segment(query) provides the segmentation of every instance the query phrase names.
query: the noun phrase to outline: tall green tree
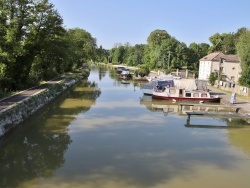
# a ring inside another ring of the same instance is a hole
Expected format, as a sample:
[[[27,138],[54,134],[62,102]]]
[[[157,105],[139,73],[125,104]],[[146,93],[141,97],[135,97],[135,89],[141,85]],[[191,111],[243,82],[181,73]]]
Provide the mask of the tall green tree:
[[[5,66],[5,72],[2,76],[10,81],[9,85],[10,89],[21,89],[34,80],[30,79],[32,64],[37,56],[47,50],[51,43],[61,36],[64,32],[63,21],[58,12],[54,9],[54,5],[47,0],[21,0],[17,1],[11,0],[1,0],[1,13],[3,17],[1,19],[1,27],[3,30],[1,38],[2,42],[1,47],[2,54],[1,56],[2,62]]]
[[[97,57],[97,50],[96,39],[92,37],[92,36],[90,33],[83,29],[77,28],[73,28],[75,29],[69,29],[67,32],[67,38],[70,43],[70,47],[69,49],[70,51],[69,56],[70,66],[73,68],[78,68],[83,64],[81,63],[85,63],[90,60],[95,60]]]
[[[161,53],[161,46],[164,40],[171,39],[171,36],[165,30],[161,30],[157,29],[157,30],[152,31],[147,39],[147,41],[150,51],[150,67],[155,68],[158,63],[162,60]]]
[[[208,54],[209,48],[210,47],[209,44],[203,43],[199,44],[195,43],[191,43],[188,48],[189,48],[189,56],[188,54],[189,59],[188,64],[188,68],[192,70],[198,71],[199,67],[199,61],[200,59]]]
[[[162,68],[166,68],[166,69],[170,68],[170,69],[174,67],[173,64],[174,63],[173,59],[173,55],[177,55],[175,53],[175,51],[179,43],[179,41],[174,38],[169,38],[164,40],[163,40],[161,44],[160,52],[161,62],[159,63],[162,63]]]
[[[118,47],[113,48],[111,52],[113,53],[111,53],[112,59],[112,63],[115,64],[120,64],[124,63],[125,53],[125,47],[123,45],[119,45]]]
[[[242,73],[240,78],[239,81],[240,84],[245,86],[250,87],[250,30],[248,29],[244,31],[240,34],[240,35],[236,46],[238,55],[240,57],[241,63]]]
[[[236,54],[236,41],[237,39],[234,33],[223,33],[222,36],[223,40],[222,42],[222,46],[221,48],[223,49],[221,49],[224,54]]]
[[[218,33],[214,34],[213,36],[209,37],[209,41],[210,41],[212,45],[210,46],[209,53],[211,53],[217,51],[222,51],[222,46],[223,36]]]
[[[32,57],[30,63],[30,67],[29,78],[32,80],[36,79],[38,80],[47,80],[52,78],[64,72],[65,72],[66,62],[65,60],[66,54],[65,52],[68,47],[65,37],[66,31],[63,26],[63,20],[57,10],[54,9],[54,5],[47,0],[41,0],[39,1],[34,1],[34,8],[32,16],[34,23],[30,27],[30,32],[26,41],[26,45],[30,47],[33,51],[29,49],[29,53]],[[27,59],[24,57],[24,61]]]

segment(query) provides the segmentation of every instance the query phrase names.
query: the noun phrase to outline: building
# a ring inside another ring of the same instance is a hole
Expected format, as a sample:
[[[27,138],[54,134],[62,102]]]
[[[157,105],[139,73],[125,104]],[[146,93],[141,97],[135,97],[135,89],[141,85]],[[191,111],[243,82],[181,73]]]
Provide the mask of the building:
[[[198,78],[204,80],[208,80],[209,76],[210,76],[211,72],[218,72],[219,69],[221,73],[221,74],[226,76],[226,81],[230,82],[237,83],[241,74],[241,70],[240,61],[239,57],[236,55],[226,55],[220,52],[215,52],[210,54],[209,54],[199,60],[199,74]]]

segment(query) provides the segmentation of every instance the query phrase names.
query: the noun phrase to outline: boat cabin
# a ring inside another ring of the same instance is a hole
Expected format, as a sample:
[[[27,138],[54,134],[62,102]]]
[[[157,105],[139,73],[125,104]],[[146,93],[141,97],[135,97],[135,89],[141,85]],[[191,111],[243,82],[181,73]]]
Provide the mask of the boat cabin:
[[[162,92],[167,94],[169,98],[170,97],[177,97],[194,98],[209,98],[211,97],[209,92],[201,90],[194,90],[190,91],[183,89],[172,87],[165,87]],[[156,91],[159,92],[159,91],[160,90]]]

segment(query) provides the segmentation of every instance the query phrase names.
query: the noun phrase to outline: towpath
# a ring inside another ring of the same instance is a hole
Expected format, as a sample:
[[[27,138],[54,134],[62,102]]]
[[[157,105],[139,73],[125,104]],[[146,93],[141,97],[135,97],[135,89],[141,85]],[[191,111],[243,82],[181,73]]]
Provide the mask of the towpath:
[[[1,111],[7,108],[12,105],[21,101],[39,92],[44,89],[48,88],[48,87],[57,83],[58,83],[64,79],[66,78],[64,77],[59,77],[59,78],[52,80],[38,86],[28,89],[24,91],[22,91],[16,94],[9,97],[5,98],[1,100],[0,101],[0,111]]]

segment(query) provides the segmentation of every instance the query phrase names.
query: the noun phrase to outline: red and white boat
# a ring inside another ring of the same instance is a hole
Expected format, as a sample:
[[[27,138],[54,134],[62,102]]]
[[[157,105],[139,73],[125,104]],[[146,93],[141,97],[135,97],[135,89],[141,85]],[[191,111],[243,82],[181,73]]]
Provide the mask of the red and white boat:
[[[153,90],[152,97],[158,99],[170,100],[175,101],[188,101],[209,102],[217,102],[219,103],[221,98],[216,95],[211,95],[206,86],[206,82],[199,80],[193,80],[188,79],[184,80],[175,80],[175,86],[173,87],[164,86],[163,88],[161,87],[155,87]]]

